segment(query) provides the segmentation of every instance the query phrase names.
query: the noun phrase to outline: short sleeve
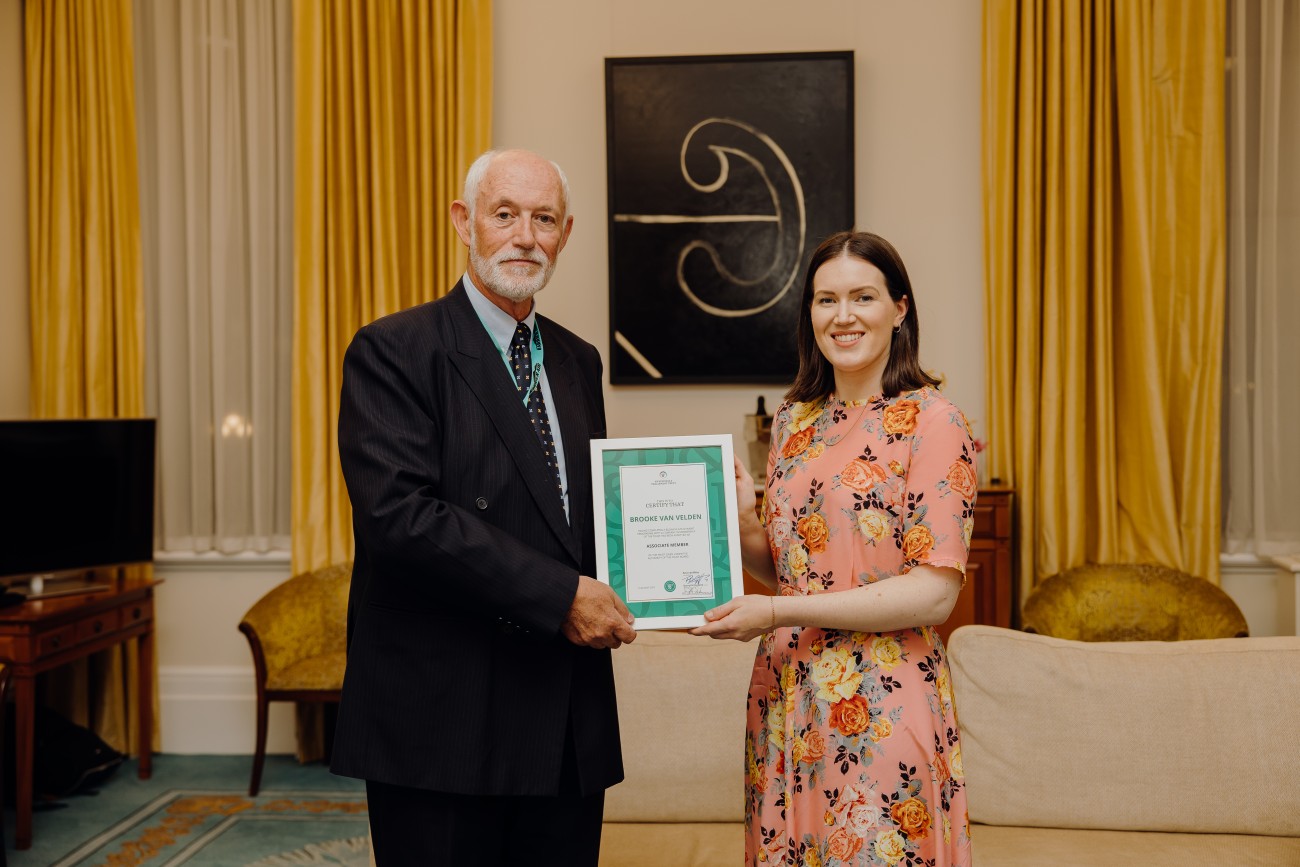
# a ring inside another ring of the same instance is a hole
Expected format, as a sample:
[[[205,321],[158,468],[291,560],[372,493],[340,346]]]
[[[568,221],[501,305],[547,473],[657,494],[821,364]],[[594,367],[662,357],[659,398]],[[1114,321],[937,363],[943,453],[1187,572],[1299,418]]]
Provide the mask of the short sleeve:
[[[903,525],[903,571],[920,564],[958,569],[965,575],[973,523],[977,486],[974,443],[966,420],[961,411],[943,398],[923,407],[912,442],[912,455],[906,478],[907,497]]]

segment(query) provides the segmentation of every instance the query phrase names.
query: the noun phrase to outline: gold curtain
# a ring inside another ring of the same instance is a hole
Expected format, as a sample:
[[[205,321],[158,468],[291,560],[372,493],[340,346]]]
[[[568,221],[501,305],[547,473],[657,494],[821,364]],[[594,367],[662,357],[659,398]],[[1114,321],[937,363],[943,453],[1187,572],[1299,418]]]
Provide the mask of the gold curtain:
[[[1152,561],[1217,581],[1220,532],[1220,402],[1225,266],[1224,72],[1225,16],[1222,4],[1149,0],[985,0],[983,158],[985,218],[990,474],[1015,486],[1019,500],[1019,569],[1022,597],[1042,578],[1085,561]]]
[[[131,4],[128,0],[70,3],[63,0],[28,0],[25,7],[29,257],[32,352],[32,415],[37,418],[137,417],[144,414],[143,329],[144,325],[138,196]],[[51,673],[43,698],[78,722],[91,726],[114,748],[127,752],[136,745],[137,710],[128,700],[136,681],[135,643],[124,652],[121,648],[98,654],[89,665],[68,666]]]
[[[470,162],[490,145],[492,36],[491,0],[346,0],[334,3],[300,0],[294,6],[295,120],[295,327],[293,355],[292,560],[295,573],[349,560],[353,552],[350,509],[338,459],[336,435],[342,356],[356,329],[375,318],[446,294],[464,270],[464,253],[451,228],[448,211]]]

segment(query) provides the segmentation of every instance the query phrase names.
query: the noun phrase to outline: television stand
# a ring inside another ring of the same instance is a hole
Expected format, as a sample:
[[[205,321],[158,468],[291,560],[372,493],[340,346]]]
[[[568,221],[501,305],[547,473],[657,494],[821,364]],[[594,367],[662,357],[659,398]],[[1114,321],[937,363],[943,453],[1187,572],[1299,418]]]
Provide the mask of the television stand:
[[[101,568],[68,572],[39,574],[13,581],[5,588],[8,592],[17,593],[30,600],[95,592],[111,589],[111,584],[105,582],[104,574],[114,572],[116,570]]]
[[[63,576],[59,577],[49,576],[35,576],[27,581],[29,589],[25,596],[28,601],[99,592],[112,589],[112,585],[97,578],[93,571],[84,575]]]
[[[153,591],[159,581],[153,578],[151,564],[93,571],[93,578],[104,581],[104,589],[89,593],[84,585],[74,593],[59,594],[54,598],[30,598],[22,604],[0,609],[0,657],[12,670],[11,688],[15,701],[16,849],[29,849],[32,838],[34,715],[36,700],[35,679],[38,674],[134,639],[138,650],[137,694],[139,778],[148,779],[152,772],[154,634]]]

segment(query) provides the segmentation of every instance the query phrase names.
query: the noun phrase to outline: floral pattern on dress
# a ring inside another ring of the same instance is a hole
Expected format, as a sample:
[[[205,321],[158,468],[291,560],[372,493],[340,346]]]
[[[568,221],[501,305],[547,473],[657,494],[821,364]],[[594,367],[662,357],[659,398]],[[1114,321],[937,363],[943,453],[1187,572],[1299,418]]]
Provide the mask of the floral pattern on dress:
[[[749,691],[745,781],[747,864],[789,867],[944,867],[971,864],[969,826],[959,734],[945,650],[932,627],[875,633],[797,627],[777,629],[761,639]],[[774,418],[763,515],[782,596],[836,592],[891,578],[921,564],[964,569],[972,530],[976,485],[974,444],[963,414],[936,390],[925,388],[893,397],[852,403],[835,399],[783,404]]]

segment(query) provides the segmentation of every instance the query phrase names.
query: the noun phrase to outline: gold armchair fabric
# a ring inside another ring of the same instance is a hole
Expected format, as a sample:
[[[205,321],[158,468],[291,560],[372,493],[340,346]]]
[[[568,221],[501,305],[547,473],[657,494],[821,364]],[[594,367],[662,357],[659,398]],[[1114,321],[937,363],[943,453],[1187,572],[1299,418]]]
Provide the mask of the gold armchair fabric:
[[[337,703],[340,697],[346,658],[346,614],[352,567],[351,561],[293,576],[268,592],[247,611],[238,627],[248,638],[254,661],[257,684],[257,738],[250,796],[258,792],[265,756],[268,705],[270,701],[280,701]]]
[[[1089,564],[1052,576],[1036,586],[1024,604],[1022,626],[1025,631],[1080,641],[1177,640],[1243,637],[1248,635],[1247,621],[1237,605],[1223,590],[1203,579],[1165,567],[1146,564]]]

